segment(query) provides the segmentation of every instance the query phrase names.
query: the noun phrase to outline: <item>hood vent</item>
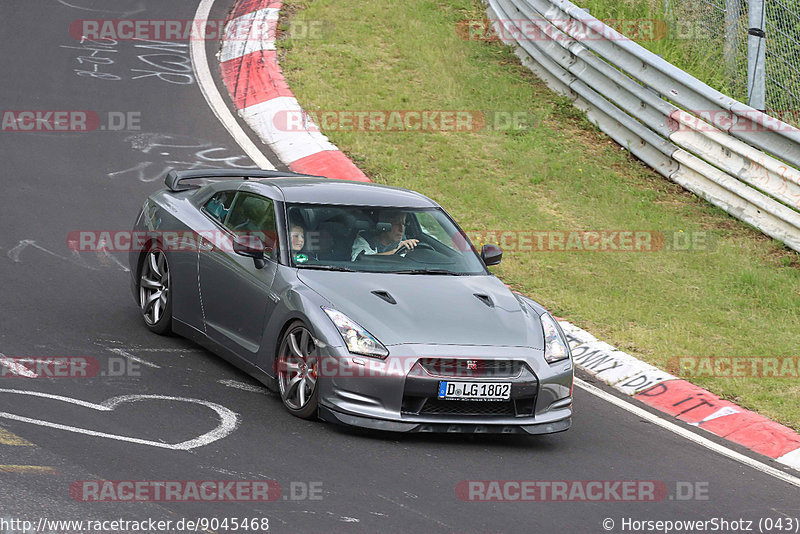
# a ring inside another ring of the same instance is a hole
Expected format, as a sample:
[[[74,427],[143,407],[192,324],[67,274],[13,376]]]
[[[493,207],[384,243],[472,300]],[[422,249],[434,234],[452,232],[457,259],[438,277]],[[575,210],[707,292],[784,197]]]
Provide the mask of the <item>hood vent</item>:
[[[485,294],[479,294],[475,293],[474,296],[489,307],[491,308],[495,307],[493,302],[489,296]]]
[[[377,290],[370,292],[385,301],[391,304],[397,304],[396,300],[386,291],[384,290]]]

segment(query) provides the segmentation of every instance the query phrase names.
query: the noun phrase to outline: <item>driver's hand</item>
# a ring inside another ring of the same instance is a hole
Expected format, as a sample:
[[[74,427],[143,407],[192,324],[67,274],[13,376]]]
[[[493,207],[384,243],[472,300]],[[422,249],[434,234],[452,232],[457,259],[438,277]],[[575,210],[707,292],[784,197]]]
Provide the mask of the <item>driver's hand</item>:
[[[404,248],[411,250],[415,248],[415,247],[419,242],[419,240],[415,239],[406,239],[408,240],[401,241],[397,248],[395,249],[395,253],[396,252]]]

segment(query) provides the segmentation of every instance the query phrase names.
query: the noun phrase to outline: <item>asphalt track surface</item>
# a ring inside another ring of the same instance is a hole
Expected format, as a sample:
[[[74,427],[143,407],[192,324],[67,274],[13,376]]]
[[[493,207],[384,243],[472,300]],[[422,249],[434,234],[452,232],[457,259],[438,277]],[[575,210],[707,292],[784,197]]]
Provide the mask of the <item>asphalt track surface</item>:
[[[0,144],[3,178],[0,193],[0,278],[3,287],[0,311],[0,352],[9,357],[85,356],[96,358],[103,370],[133,357],[141,361],[120,376],[44,379],[2,377],[0,386],[0,426],[29,442],[25,445],[0,444],[0,518],[96,519],[269,518],[271,532],[532,532],[536,531],[603,532],[602,519],[613,518],[618,533],[622,519],[658,520],[800,517],[800,489],[693,443],[576,388],[574,428],[565,433],[545,437],[388,434],[349,429],[290,417],[274,394],[229,387],[223,380],[258,386],[255,381],[212,354],[180,338],[154,336],[143,327],[131,295],[124,253],[72,253],[65,239],[71,230],[129,230],[144,197],[162,186],[164,168],[251,164],[205,103],[197,85],[184,76],[148,75],[146,71],[181,74],[188,63],[188,45],[166,52],[128,41],[98,51],[82,47],[67,32],[71,21],[84,18],[191,19],[197,1],[129,0],[26,0],[1,3],[0,36],[4,53],[0,92],[3,110],[88,110],[139,113],[141,129],[84,133],[3,131]],[[68,490],[75,480],[275,480],[284,490],[275,502],[154,503],[150,502],[86,502],[72,498]],[[454,489],[463,480],[607,481],[650,480],[664,482],[673,495],[658,502],[463,502]],[[159,399],[128,403],[103,411],[57,399],[31,396],[2,390],[41,392],[97,404],[120,395],[154,395],[197,399],[221,405],[237,414],[238,425],[227,437],[191,450],[176,450],[34,424],[19,417],[167,444],[189,440],[212,430],[220,420],[206,405]],[[707,487],[707,499],[678,500],[674,490],[679,480]],[[289,489],[308,483],[322,485],[321,499],[293,499]],[[212,17],[223,17],[232,0],[217,0]],[[95,68],[120,79],[104,79],[75,72]],[[92,63],[88,58],[109,57],[114,62]],[[28,470],[5,467],[21,465],[51,468]],[[217,43],[208,43],[209,57],[213,59]]]

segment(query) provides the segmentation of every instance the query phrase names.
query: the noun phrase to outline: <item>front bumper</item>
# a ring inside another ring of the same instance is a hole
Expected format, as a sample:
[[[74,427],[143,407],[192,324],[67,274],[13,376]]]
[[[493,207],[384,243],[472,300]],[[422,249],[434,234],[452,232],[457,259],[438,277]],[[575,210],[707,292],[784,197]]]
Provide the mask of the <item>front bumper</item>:
[[[374,419],[342,413],[320,405],[319,416],[324,421],[338,424],[361,427],[385,431],[397,432],[466,433],[509,434],[528,434],[532,435],[558,433],[568,430],[571,426],[571,416],[564,419],[548,423],[530,424],[506,424],[436,423],[411,423]]]
[[[441,346],[408,344],[390,347],[390,357],[383,361],[346,354],[331,354],[326,356],[335,362],[335,372],[320,378],[320,418],[336,423],[401,432],[523,433],[536,434],[560,432],[568,429],[571,425],[573,368],[570,359],[553,365],[546,364],[541,351],[522,347]],[[446,401],[437,399],[440,380],[511,382],[511,399],[507,401]],[[469,376],[463,375],[463,361],[476,360],[484,365],[483,372]],[[457,362],[456,368],[444,369],[430,365],[420,366],[422,362],[443,361]]]

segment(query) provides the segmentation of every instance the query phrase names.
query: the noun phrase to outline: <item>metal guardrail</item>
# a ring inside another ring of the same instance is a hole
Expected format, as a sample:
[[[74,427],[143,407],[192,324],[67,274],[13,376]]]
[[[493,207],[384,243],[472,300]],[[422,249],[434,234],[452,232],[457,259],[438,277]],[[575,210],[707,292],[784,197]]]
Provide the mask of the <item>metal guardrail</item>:
[[[800,130],[737,101],[713,89],[622,35],[567,0],[488,0],[487,12],[499,37],[507,44],[513,45],[523,64],[545,81],[550,88],[568,97],[603,131],[659,173],[797,251],[800,245]]]

